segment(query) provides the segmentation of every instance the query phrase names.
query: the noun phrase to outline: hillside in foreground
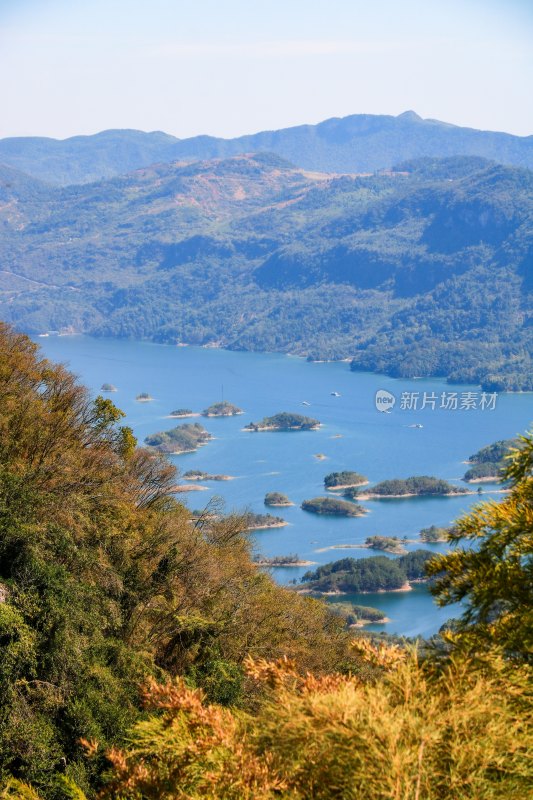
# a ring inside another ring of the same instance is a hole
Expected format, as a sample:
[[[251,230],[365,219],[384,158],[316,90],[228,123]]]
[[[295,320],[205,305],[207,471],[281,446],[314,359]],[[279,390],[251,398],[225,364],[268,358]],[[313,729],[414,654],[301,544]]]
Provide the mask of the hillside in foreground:
[[[120,425],[123,415],[108,398],[93,398],[64,367],[42,359],[34,343],[0,323],[0,794],[7,800],[178,800],[338,800],[422,797],[426,800],[487,800],[526,796],[533,779],[531,709],[531,567],[533,439],[522,437],[507,474],[511,493],[459,522],[449,537],[463,545],[433,559],[426,550],[392,561],[385,557],[335,561],[309,574],[304,584],[368,581],[367,565],[389,584],[421,576],[424,562],[433,579],[432,591],[441,605],[463,601],[464,614],[442,635],[415,648],[405,641],[371,640],[347,629],[348,617],[276,584],[252,561],[245,517],[207,514],[195,519],[172,495],[176,470],[159,454],[138,447],[130,429]],[[389,574],[398,562],[401,574]]]
[[[222,346],[234,349],[281,351],[322,359],[352,358],[353,369],[368,369],[406,377],[435,375],[482,384],[489,390],[533,388],[532,245],[533,173],[472,158],[429,159],[401,164],[394,172],[364,176],[306,173],[271,154],[194,163],[157,165],[109,181],[64,188],[51,187],[5,167],[0,173],[0,260],[0,316],[32,334],[62,328],[92,334]]]

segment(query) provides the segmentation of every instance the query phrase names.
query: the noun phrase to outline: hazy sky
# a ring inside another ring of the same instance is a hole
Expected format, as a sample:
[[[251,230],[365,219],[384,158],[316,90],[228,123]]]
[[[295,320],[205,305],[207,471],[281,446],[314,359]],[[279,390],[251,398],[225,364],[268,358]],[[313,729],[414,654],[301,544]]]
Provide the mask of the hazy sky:
[[[182,138],[200,133],[227,136],[282,127],[356,113],[399,113],[410,108],[422,115],[458,124],[525,135],[533,134],[533,0],[0,0],[0,137],[18,135],[48,135],[62,138],[112,128],[163,130]]]

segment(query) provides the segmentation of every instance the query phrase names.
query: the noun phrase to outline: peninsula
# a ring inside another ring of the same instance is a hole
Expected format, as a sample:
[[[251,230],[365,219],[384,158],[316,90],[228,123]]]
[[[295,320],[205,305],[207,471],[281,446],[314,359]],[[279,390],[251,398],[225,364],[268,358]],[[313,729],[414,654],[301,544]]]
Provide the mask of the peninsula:
[[[328,609],[342,617],[345,621],[348,628],[360,628],[369,624],[386,623],[391,621],[382,610],[371,607],[364,606],[344,601],[332,601],[328,605]]]
[[[321,423],[317,420],[300,414],[285,412],[281,412],[270,417],[266,417],[258,422],[252,422],[245,427],[245,430],[252,431],[287,431],[310,430],[315,430],[319,428]]]
[[[497,442],[482,448],[470,457],[466,463],[473,465],[466,472],[463,478],[466,482],[472,483],[491,482],[501,481],[502,477],[502,472],[506,463],[506,456],[510,453],[511,449],[517,445],[517,441],[513,439],[495,441]]]
[[[145,438],[144,443],[148,446],[159,452],[171,455],[176,455],[195,451],[201,446],[206,444],[213,436],[198,423],[189,423],[177,426],[168,431],[154,433]]]

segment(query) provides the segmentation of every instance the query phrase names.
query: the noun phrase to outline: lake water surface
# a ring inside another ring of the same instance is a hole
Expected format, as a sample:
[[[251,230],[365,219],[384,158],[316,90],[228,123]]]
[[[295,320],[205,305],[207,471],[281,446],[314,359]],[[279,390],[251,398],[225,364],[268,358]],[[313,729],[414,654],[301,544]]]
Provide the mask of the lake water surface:
[[[363,473],[370,481],[430,474],[460,485],[467,457],[486,444],[526,431],[533,417],[533,394],[498,395],[494,409],[439,409],[441,392],[477,393],[476,404],[481,400],[479,386],[450,386],[440,379],[406,380],[350,371],[347,363],[311,363],[299,358],[279,354],[245,353],[195,347],[177,347],[132,341],[53,336],[36,339],[49,359],[66,363],[96,395],[105,381],[114,384],[119,391],[111,395],[141,443],[147,434],[174,427],[177,423],[200,421],[216,438],[195,453],[172,457],[182,472],[193,469],[236,476],[231,482],[207,482],[208,490],[179,495],[192,509],[203,508],[214,495],[223,498],[227,510],[269,511],[287,519],[289,526],[255,533],[256,549],[267,556],[295,553],[302,559],[322,563],[348,556],[359,558],[376,554],[366,549],[326,549],[338,545],[362,544],[368,535],[391,535],[415,538],[422,527],[449,524],[479,499],[475,494],[461,497],[394,499],[364,502],[370,513],[357,519],[319,517],[300,510],[302,500],[324,494],[323,479],[328,472],[350,469]],[[391,622],[370,628],[411,636],[433,634],[457,610],[437,608],[425,586],[418,585],[412,592],[350,596],[354,601],[384,610]],[[290,411],[317,417],[323,425],[318,431],[249,433],[242,430],[245,424],[282,411]],[[175,420],[166,417],[175,408],[190,408],[198,412],[222,397],[245,410],[243,417]],[[295,506],[268,510],[263,503],[265,492],[277,490],[288,494]],[[377,412],[374,393],[381,388],[393,393],[398,400],[390,414]],[[282,568],[271,571],[278,582],[286,583],[303,575],[305,568]],[[401,392],[418,393],[418,410],[400,408]],[[419,408],[424,393],[437,396],[436,407]],[[483,484],[483,496],[498,499],[497,486]],[[134,399],[141,391],[151,394],[153,402],[139,403]],[[446,546],[440,544],[425,547],[439,552]],[[323,461],[315,458],[320,452],[327,457]]]

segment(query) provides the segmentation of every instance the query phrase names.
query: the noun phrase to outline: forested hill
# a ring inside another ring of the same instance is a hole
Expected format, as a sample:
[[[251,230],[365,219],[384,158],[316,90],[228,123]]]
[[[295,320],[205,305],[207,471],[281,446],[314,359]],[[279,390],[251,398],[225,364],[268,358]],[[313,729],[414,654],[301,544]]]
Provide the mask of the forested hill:
[[[353,366],[407,376],[440,375],[459,380],[479,381],[493,388],[532,388],[532,250],[533,172],[471,157],[407,161],[391,171],[362,176],[304,172],[275,155],[259,154],[187,164],[161,164],[106,181],[62,188],[49,186],[9,168],[0,170],[0,317],[34,333],[67,326],[90,334],[154,338],[160,341],[216,344],[236,349],[288,351],[319,358],[354,358]]]
[[[78,136],[63,140],[38,137],[11,138],[0,140],[0,161],[49,182],[63,185],[86,182],[112,177],[153,163],[180,160],[192,161],[227,157],[248,152],[273,152],[302,168],[330,172],[372,172],[378,169],[393,167],[398,162],[416,157],[446,157],[458,155],[475,155],[518,166],[533,168],[533,136],[525,137],[461,127],[430,119],[423,119],[411,110],[397,116],[361,114],[329,119],[315,125],[304,125],[227,139],[203,135],[181,140],[161,132],[146,133],[134,130],[110,130],[89,136]]]

